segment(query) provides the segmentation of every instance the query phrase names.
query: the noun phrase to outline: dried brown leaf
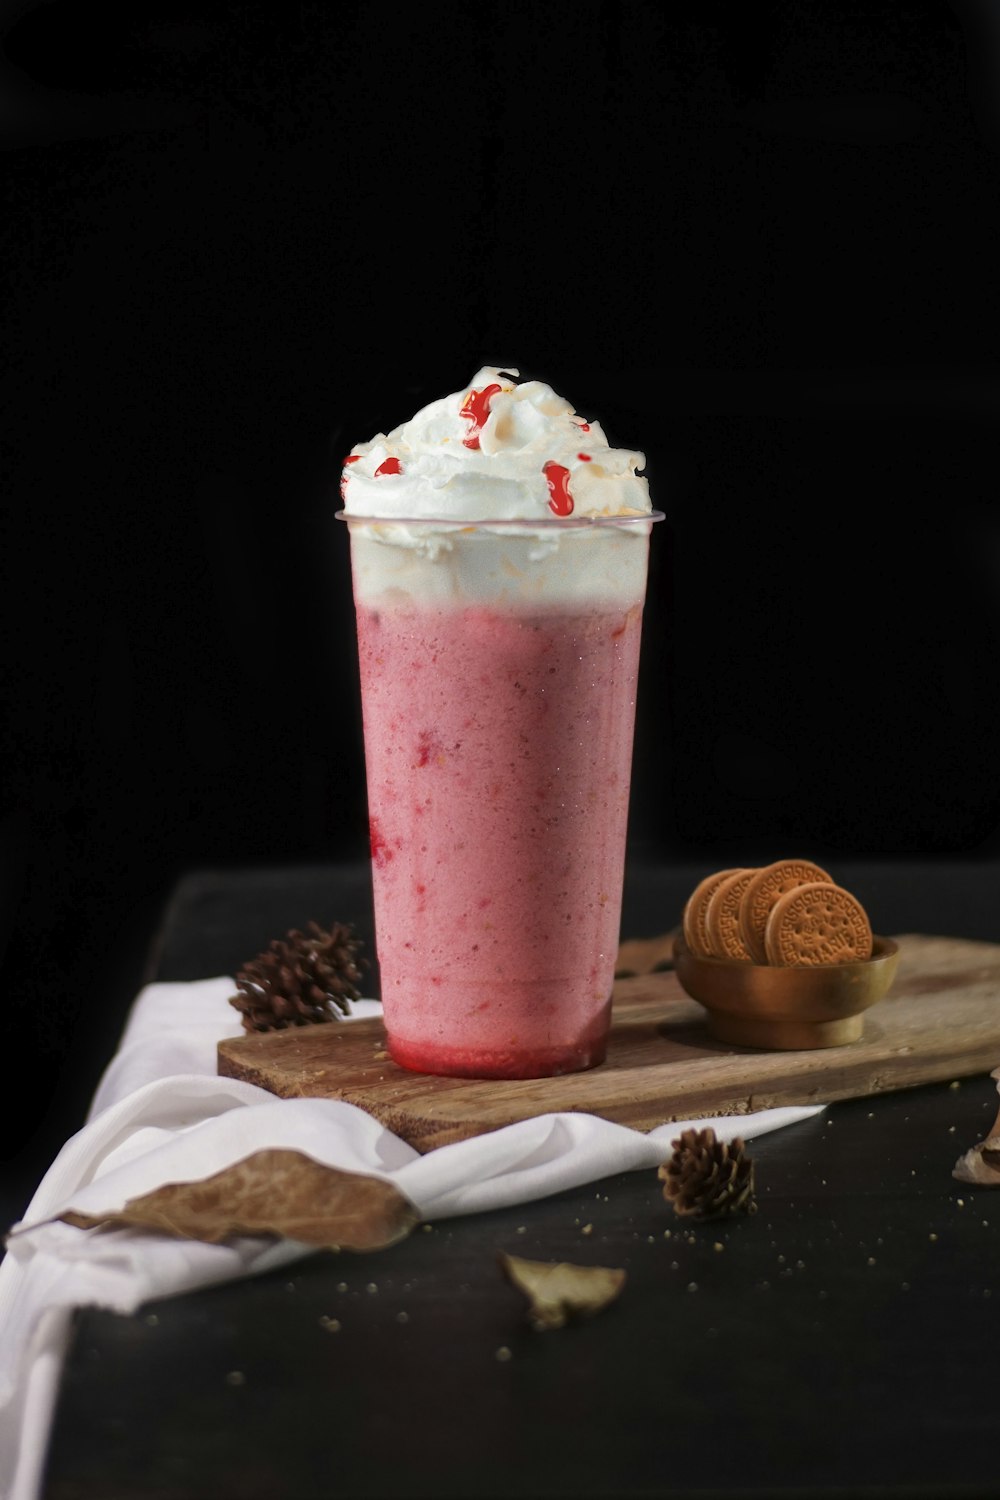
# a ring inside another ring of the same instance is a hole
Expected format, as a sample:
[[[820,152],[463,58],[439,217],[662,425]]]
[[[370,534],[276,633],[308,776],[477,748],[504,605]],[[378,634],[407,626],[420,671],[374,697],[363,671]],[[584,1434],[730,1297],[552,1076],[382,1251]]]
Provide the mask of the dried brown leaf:
[[[994,1137],[1000,1137],[1000,1109],[998,1113],[995,1123],[987,1135],[987,1139]],[[1000,1092],[1000,1068],[996,1068],[990,1075],[997,1083],[997,1088],[999,1094]]]
[[[499,1261],[506,1275],[529,1299],[528,1317],[536,1329],[543,1330],[560,1328],[573,1315],[591,1316],[602,1310],[619,1296],[625,1284],[626,1270],[564,1263],[540,1262],[502,1253]]]
[[[953,1176],[960,1181],[975,1185],[1000,1187],[1000,1136],[990,1139],[969,1150],[960,1157],[953,1170]]]
[[[678,926],[665,933],[646,939],[632,939],[622,942],[619,947],[615,967],[615,978],[642,976],[655,972],[668,971],[674,968],[674,941],[681,931]]]
[[[955,1165],[952,1175],[959,1180],[970,1184],[984,1186],[1000,1186],[1000,1112],[986,1138],[964,1154]],[[1000,1092],[1000,1067],[992,1072],[991,1077],[997,1080],[998,1092]]]
[[[204,1180],[164,1185],[149,1193],[130,1200],[118,1214],[92,1215],[68,1212],[60,1218],[80,1228],[135,1227],[215,1244],[240,1235],[275,1235],[320,1247],[360,1250],[382,1249],[406,1237],[420,1219],[415,1207],[394,1185],[377,1178],[325,1166],[294,1150],[264,1149]]]

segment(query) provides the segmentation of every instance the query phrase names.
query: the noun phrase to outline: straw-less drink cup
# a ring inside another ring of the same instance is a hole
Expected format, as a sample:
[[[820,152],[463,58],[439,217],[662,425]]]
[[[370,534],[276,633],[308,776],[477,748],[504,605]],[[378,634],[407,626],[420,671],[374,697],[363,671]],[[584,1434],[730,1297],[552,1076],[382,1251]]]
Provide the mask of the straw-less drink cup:
[[[509,373],[487,370],[466,391],[428,408],[399,430],[358,449],[344,488],[357,616],[378,954],[388,1049],[407,1069],[458,1076],[524,1078],[577,1071],[605,1058],[614,965],[618,945],[639,642],[652,511],[634,466],[643,456],[610,450],[601,434],[538,381],[516,387]],[[478,432],[486,452],[468,447],[470,404],[492,384]],[[623,492],[634,505],[601,515],[577,503]],[[395,498],[377,487],[398,480]]]

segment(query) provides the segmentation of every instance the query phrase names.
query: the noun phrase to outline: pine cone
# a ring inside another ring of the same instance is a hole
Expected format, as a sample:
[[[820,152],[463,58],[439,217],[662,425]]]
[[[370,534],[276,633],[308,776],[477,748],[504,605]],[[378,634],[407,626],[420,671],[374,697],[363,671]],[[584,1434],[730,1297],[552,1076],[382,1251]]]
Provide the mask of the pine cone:
[[[729,1216],[741,1212],[751,1214],[756,1211],[753,1162],[745,1153],[744,1140],[737,1138],[728,1143],[719,1142],[713,1128],[699,1130],[687,1129],[672,1143],[674,1148],[672,1158],[660,1167],[658,1175],[663,1182],[663,1194],[678,1214],[704,1220]]]
[[[328,932],[311,920],[307,935],[298,930],[289,931],[284,939],[273,940],[268,949],[246,964],[237,974],[238,992],[229,1001],[241,1013],[243,1027],[247,1032],[277,1030],[338,1020],[341,1013],[349,1015],[350,1001],[360,998],[358,983],[365,960],[358,957],[361,944],[350,924],[335,923]]]

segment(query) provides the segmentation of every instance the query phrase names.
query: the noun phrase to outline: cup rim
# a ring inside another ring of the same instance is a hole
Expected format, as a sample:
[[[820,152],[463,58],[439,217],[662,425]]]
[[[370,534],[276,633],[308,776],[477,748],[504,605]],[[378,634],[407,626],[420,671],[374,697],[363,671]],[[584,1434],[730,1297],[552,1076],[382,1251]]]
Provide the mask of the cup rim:
[[[454,516],[374,516],[358,514],[341,509],[335,512],[335,519],[364,526],[389,526],[394,525],[463,531],[490,530],[529,531],[564,531],[572,529],[580,530],[610,526],[626,527],[658,522],[665,519],[665,512],[657,510],[637,513],[602,515],[584,515],[564,517],[464,518]]]

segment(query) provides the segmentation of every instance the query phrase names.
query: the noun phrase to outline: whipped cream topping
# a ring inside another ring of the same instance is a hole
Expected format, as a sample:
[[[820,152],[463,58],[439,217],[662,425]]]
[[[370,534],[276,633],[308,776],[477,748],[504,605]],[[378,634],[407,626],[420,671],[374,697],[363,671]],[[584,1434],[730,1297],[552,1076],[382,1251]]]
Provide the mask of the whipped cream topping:
[[[355,446],[345,462],[340,488],[346,514],[394,520],[550,520],[557,518],[645,514],[651,511],[647,480],[637,472],[646,465],[642,452],[611,448],[599,423],[578,416],[571,405],[542,381],[517,382],[517,370],[484,367],[464,390],[434,401],[392,431]]]

